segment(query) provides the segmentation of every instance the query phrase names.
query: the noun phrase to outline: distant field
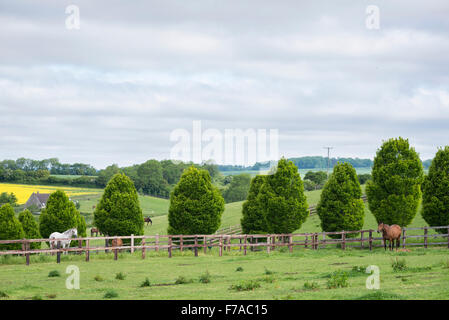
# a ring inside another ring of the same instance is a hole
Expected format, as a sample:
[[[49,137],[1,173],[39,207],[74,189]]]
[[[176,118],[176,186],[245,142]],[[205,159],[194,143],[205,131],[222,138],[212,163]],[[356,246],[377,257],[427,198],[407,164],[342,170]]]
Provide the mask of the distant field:
[[[72,197],[77,196],[94,195],[98,194],[103,191],[100,189],[82,188],[59,186],[50,186],[30,185],[12,184],[0,183],[0,193],[4,192],[13,193],[18,199],[18,204],[24,204],[29,198],[33,192],[47,193],[51,193],[57,190],[64,190],[68,196]]]
[[[254,176],[260,174],[261,172],[257,170],[246,170],[244,171],[220,171],[223,175],[227,176],[228,175],[236,175],[244,173],[251,174],[249,175]],[[327,171],[327,168],[317,168],[315,169],[300,169],[298,170],[302,178],[304,177],[307,172],[311,171],[315,172],[316,171]],[[363,167],[361,168],[355,168],[358,175],[359,174],[364,174],[371,173],[371,167]],[[331,168],[330,173],[333,172]]]

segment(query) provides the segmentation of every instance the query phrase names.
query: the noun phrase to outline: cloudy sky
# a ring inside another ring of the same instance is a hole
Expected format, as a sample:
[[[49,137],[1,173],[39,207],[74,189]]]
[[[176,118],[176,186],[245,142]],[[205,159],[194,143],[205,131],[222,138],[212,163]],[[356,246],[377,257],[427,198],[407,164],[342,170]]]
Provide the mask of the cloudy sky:
[[[169,158],[175,142],[170,141],[170,134],[178,128],[192,132],[192,121],[200,119],[203,129],[279,129],[279,154],[287,156],[326,155],[325,146],[334,146],[331,156],[372,158],[383,139],[400,136],[407,137],[423,159],[431,158],[439,146],[449,145],[449,4],[448,0],[402,1],[371,0],[367,1],[232,0],[88,1],[39,1],[1,0],[0,5],[0,159],[32,158],[37,159],[56,157],[61,161],[90,163],[98,168],[114,163],[124,166],[149,160]],[[367,28],[367,20],[372,22],[372,11],[366,12],[369,4],[379,7],[379,29]],[[73,29],[73,11],[65,12],[68,5],[79,7],[79,29]]]

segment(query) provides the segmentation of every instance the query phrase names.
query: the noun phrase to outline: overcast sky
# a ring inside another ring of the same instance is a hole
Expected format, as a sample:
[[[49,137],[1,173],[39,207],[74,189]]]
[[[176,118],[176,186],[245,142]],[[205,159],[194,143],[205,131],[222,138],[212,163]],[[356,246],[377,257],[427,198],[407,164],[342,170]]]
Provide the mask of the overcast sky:
[[[449,0],[410,1],[362,0],[342,1],[205,0],[117,1],[40,1],[0,0],[0,159],[32,158],[37,159],[56,157],[62,162],[83,162],[102,168],[113,163],[123,166],[143,162],[149,159],[167,159],[174,144],[170,139],[170,133],[177,129],[192,131],[192,121],[201,120],[203,129],[279,129],[279,153],[284,156],[327,155],[324,146],[333,146],[331,156],[373,158],[383,139],[400,136],[407,137],[423,159],[431,158],[440,146],[449,145]],[[80,9],[80,29],[68,29],[66,7],[72,4]],[[368,5],[379,7],[380,29],[367,29]]]

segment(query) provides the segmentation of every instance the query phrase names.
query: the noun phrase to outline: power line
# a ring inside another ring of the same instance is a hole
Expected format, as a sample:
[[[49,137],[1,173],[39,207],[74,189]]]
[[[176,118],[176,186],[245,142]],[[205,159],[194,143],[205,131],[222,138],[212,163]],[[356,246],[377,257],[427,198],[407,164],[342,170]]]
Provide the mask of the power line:
[[[324,149],[327,149],[328,153],[328,157],[327,172],[327,176],[329,177],[330,161],[330,150],[334,148],[332,147],[324,147]]]

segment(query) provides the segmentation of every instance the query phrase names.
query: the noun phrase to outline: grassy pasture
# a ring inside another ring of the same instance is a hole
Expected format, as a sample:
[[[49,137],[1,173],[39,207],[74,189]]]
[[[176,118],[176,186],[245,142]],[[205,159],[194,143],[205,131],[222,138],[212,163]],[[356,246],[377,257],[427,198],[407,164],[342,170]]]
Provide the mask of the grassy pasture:
[[[175,252],[172,259],[167,258],[167,252],[147,252],[147,258],[142,260],[139,253],[119,253],[119,261],[114,261],[112,253],[91,253],[91,262],[84,262],[84,255],[72,255],[62,256],[62,261],[59,265],[55,263],[55,256],[32,257],[30,266],[25,266],[23,257],[1,257],[0,262],[0,290],[8,296],[2,299],[30,299],[37,296],[47,299],[103,299],[106,292],[113,290],[118,295],[113,299],[376,299],[449,299],[449,266],[448,249],[433,248],[429,249],[416,248],[409,252],[392,253],[377,249],[373,251],[354,249],[341,250],[331,249],[313,250],[296,247],[293,253],[277,250],[268,254],[264,252],[250,252],[245,256],[237,250],[226,252],[220,258],[216,250],[194,257],[192,252]],[[65,288],[66,268],[70,265],[77,265],[80,270],[80,290],[69,290]],[[368,265],[377,265],[380,269],[380,290],[368,290],[365,285],[368,275],[364,272]],[[327,284],[334,271],[343,271],[348,273],[348,287],[328,289]],[[247,291],[239,291],[230,289],[232,285],[238,286],[249,282],[256,283],[261,287]],[[405,260],[407,269],[400,271],[393,271],[392,263],[396,258]],[[201,283],[198,279],[207,272],[211,275],[210,283]],[[147,277],[151,286],[140,287]],[[49,272],[58,273],[62,276],[49,277]],[[186,283],[176,284],[182,275]],[[122,273],[123,277],[116,279],[118,273]],[[315,285],[307,287],[306,283]]]

